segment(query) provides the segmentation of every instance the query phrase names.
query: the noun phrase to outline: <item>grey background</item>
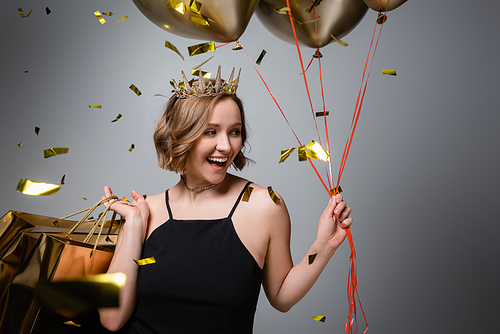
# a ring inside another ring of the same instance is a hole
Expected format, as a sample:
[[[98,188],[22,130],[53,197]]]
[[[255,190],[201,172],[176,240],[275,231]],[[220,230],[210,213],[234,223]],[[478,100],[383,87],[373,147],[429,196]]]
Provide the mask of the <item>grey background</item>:
[[[358,256],[359,293],[372,333],[473,333],[498,330],[498,213],[500,119],[498,95],[500,29],[497,20],[499,2],[455,0],[411,0],[390,13],[378,46],[358,127],[342,182],[344,195],[353,211],[354,224],[352,230]],[[103,185],[110,184],[117,195],[129,195],[131,188],[146,194],[160,193],[178,181],[178,175],[158,169],[151,136],[166,99],[154,94],[170,94],[169,81],[208,58],[209,54],[188,58],[186,47],[203,41],[181,38],[157,28],[136,9],[132,1],[53,1],[0,1],[1,50],[0,77],[1,137],[0,211],[17,210],[58,217],[83,209],[100,198]],[[286,124],[243,51],[232,51],[230,46],[218,49],[205,68],[214,72],[220,63],[226,78],[232,66],[243,68],[239,94],[244,101],[250,126],[251,158],[258,162],[239,174],[265,186],[270,185],[284,196],[292,218],[292,253],[298,262],[315,238],[317,220],[329,199],[308,163],[298,163],[294,157],[278,165],[280,150],[297,145]],[[273,310],[262,294],[256,317],[255,333],[342,333],[348,310],[346,295],[349,247],[344,243],[309,294],[286,315]],[[348,133],[376,15],[371,9],[362,21],[345,39],[349,47],[332,44],[321,49],[334,174]],[[259,68],[302,141],[307,142],[316,136],[294,46],[273,37],[254,16],[240,40],[254,61],[264,48],[268,52]],[[63,174],[67,182],[55,196],[33,197],[16,192],[17,182],[22,178],[58,184]],[[321,109],[316,62],[308,72],[315,109]],[[71,148],[68,154],[44,160],[43,149],[62,146]],[[96,21],[93,11],[112,11],[115,15],[103,26]],[[166,39],[178,47],[186,61],[164,46]],[[20,7],[34,12],[24,20],[16,11]],[[315,314],[327,316],[325,324],[309,320]],[[383,68],[397,70],[397,77],[381,75]],[[138,98],[128,87],[133,83],[144,93]],[[314,50],[303,48],[307,63]],[[103,104],[103,109],[89,109],[88,104]],[[112,22],[126,14],[131,17],[123,22]],[[124,116],[117,123],[110,122],[120,113]],[[41,127],[39,138],[35,136],[34,126]],[[127,152],[132,142],[137,146],[133,152]],[[53,11],[49,16],[44,13],[47,6]]]

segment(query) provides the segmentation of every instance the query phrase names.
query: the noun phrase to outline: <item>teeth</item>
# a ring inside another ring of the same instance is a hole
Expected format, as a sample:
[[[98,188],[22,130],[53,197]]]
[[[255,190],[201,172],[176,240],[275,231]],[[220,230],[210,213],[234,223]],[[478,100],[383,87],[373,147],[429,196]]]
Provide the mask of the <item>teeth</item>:
[[[208,160],[211,161],[222,163],[227,161],[229,159],[227,158],[219,158],[209,157]]]

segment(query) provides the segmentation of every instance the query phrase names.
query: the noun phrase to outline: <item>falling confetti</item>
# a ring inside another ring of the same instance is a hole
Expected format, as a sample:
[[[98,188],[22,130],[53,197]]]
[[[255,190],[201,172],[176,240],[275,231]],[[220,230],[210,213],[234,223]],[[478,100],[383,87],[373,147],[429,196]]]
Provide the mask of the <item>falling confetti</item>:
[[[256,62],[257,65],[261,65],[261,63],[264,57],[267,53],[267,51],[266,50],[262,50],[262,51],[258,58]]]
[[[292,148],[286,149],[281,151],[281,155],[279,163],[281,163],[285,161],[292,153],[296,148],[294,147],[290,147]]]
[[[192,70],[200,68],[213,58],[215,57],[213,56],[212,56],[200,64],[192,68],[194,69]]]
[[[318,250],[316,253],[309,255],[308,256],[308,262],[310,266],[313,263],[319,252]]]
[[[108,13],[103,12],[102,15],[103,16],[109,16],[107,17],[112,16],[114,15],[111,11]]]
[[[138,96],[142,95],[141,91],[133,84],[131,84],[129,88]]]
[[[19,147],[22,147],[23,143],[22,141],[16,145]]]
[[[338,43],[344,46],[348,46],[348,44],[347,43],[342,41],[336,37],[332,34],[329,35]]]
[[[99,23],[103,24],[107,22],[106,21],[101,14],[100,11],[96,11],[95,13],[94,11],[94,14],[96,17]]]
[[[390,75],[395,76],[397,75],[396,70],[382,69],[382,73],[385,75]]]
[[[128,151],[131,152],[135,149],[135,145],[133,144],[131,144],[130,149],[129,147]]]
[[[184,60],[184,58],[177,48],[173,44],[168,41],[165,41],[165,47],[170,49],[175,52]]]
[[[127,20],[129,17],[127,14],[126,16],[124,16],[114,22],[119,22]]]
[[[22,18],[26,18],[30,15],[32,11],[30,9],[26,15],[25,15],[21,6],[20,8],[19,6],[18,11]]]
[[[166,4],[166,6],[175,10],[181,14],[184,14],[187,10],[187,8],[185,4],[179,1],[175,0],[169,0]]]
[[[213,41],[211,42],[210,42],[194,45],[188,47],[188,51],[190,57],[196,55],[215,51],[215,42]]]
[[[120,118],[121,120],[122,115],[123,114],[118,114],[115,119],[110,122],[117,122]]]
[[[17,187],[17,191],[27,195],[38,196],[43,196],[52,195],[58,192],[61,186],[57,185],[48,183],[34,181],[26,179],[20,179]]]
[[[152,264],[156,263],[156,261],[154,257],[151,257],[147,258],[139,260],[134,260],[134,261],[137,265],[142,266],[150,264]]]
[[[65,185],[65,175],[63,175],[60,182],[61,185]]]
[[[279,197],[276,195],[271,186],[268,186],[268,192],[271,198],[274,202],[276,204],[280,201]]]
[[[247,187],[245,191],[243,196],[242,201],[247,202],[249,201],[251,194],[253,190],[253,187],[249,187],[251,186]]]
[[[46,159],[50,157],[57,156],[55,155],[67,154],[69,150],[69,148],[65,147],[58,147],[54,148],[44,149],[44,158]]]
[[[312,317],[311,320],[319,321],[320,322],[324,322],[326,321],[326,317],[324,316],[318,315],[316,315]]]
[[[89,105],[89,108],[93,108],[102,109],[102,105]]]
[[[316,117],[326,116],[324,115],[328,116],[329,115],[329,111],[325,111],[327,112],[316,112],[315,116],[316,114]]]
[[[203,76],[205,78],[211,78],[211,72],[209,72],[201,71],[198,67],[197,69],[193,69],[192,71],[192,75],[196,76],[200,76],[200,72],[201,72],[201,76]]]
[[[37,126],[35,126],[35,133],[37,137],[39,136],[40,128]]]
[[[316,0],[304,11],[307,13],[311,13],[312,10],[322,2],[322,0]]]
[[[46,8],[46,15],[48,15],[52,12],[51,11],[47,6]]]

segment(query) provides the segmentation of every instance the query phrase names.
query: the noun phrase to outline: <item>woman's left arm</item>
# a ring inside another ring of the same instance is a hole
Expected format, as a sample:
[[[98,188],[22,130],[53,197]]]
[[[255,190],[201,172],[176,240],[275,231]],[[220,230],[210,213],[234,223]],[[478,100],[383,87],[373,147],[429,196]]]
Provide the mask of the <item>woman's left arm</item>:
[[[351,209],[346,204],[341,195],[337,195],[330,200],[319,221],[317,237],[302,260],[294,266],[290,255],[290,221],[287,210],[283,203],[277,205],[270,215],[272,220],[269,235],[269,241],[264,270],[263,285],[267,296],[272,306],[282,312],[286,312],[299,301],[301,300],[314,284],[332,256],[345,239],[346,235],[345,229],[351,226],[352,220],[349,216]],[[316,254],[314,261],[309,265],[309,258],[311,254]],[[282,204],[282,208],[277,207]]]

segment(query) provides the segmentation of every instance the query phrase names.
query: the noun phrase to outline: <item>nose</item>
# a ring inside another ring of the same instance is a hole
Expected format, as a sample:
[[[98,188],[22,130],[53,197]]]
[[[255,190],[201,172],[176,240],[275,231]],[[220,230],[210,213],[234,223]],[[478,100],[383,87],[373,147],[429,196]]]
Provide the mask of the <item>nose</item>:
[[[230,150],[230,145],[228,136],[225,134],[221,134],[218,138],[216,149],[221,152],[229,152]]]

